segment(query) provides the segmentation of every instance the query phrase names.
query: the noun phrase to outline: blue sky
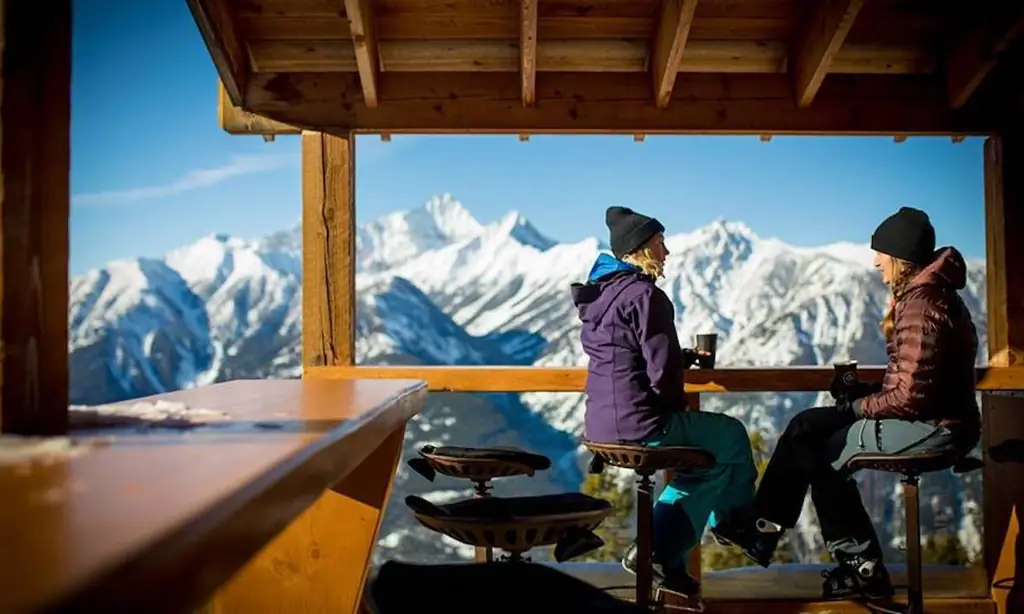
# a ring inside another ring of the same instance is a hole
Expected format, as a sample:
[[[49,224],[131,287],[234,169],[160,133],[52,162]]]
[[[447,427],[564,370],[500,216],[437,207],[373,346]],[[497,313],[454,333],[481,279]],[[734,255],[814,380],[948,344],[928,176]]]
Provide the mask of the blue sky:
[[[947,138],[916,138],[897,145],[889,138],[780,138],[764,144],[755,137],[650,137],[642,144],[629,137],[534,137],[524,144],[513,136],[395,137],[389,144],[367,135],[357,140],[357,209],[360,221],[417,206],[436,193],[451,192],[485,223],[514,208],[545,233],[564,242],[606,233],[602,212],[608,204],[624,204],[660,218],[671,232],[691,230],[718,217],[746,222],[757,234],[801,245],[818,245],[839,240],[866,241],[877,222],[903,204],[920,207],[932,214],[940,242],[957,244],[968,256],[984,256],[982,161],[980,138],[953,145]],[[300,216],[299,136],[283,137],[270,144],[257,137],[227,135],[216,125],[216,73],[184,0],[76,0],[73,55],[71,268],[74,275],[118,257],[157,256],[212,232],[254,237],[295,224]]]

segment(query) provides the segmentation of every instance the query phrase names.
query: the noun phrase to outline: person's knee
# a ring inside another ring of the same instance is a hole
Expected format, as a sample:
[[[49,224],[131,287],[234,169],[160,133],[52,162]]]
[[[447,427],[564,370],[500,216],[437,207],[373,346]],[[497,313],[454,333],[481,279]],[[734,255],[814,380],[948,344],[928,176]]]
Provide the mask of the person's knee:
[[[746,462],[752,458],[752,451],[750,437],[745,425],[739,420],[721,413],[721,419],[718,426],[718,434],[724,444],[719,446],[725,453],[724,457],[720,456],[716,459],[720,462]]]
[[[815,417],[815,413],[820,408],[811,408],[802,411],[795,415],[788,423],[782,435],[782,438],[789,439],[803,437],[814,431]]]

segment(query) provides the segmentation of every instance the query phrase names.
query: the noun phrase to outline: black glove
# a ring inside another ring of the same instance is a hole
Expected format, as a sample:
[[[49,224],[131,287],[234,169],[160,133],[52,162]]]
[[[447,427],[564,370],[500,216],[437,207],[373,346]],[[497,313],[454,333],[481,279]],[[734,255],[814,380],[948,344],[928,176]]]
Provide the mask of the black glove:
[[[683,359],[684,369],[688,369],[698,362],[699,356],[696,350],[691,348],[682,348]]]
[[[830,384],[829,392],[834,399],[839,400],[853,401],[867,396],[877,391],[880,387],[876,384],[864,382],[858,380],[851,385],[845,385],[837,374],[833,378]]]

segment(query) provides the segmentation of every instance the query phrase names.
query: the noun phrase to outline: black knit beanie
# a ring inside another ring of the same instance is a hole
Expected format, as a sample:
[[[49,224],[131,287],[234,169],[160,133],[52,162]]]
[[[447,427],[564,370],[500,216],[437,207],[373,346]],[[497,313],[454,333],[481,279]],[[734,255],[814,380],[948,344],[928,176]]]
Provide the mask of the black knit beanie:
[[[643,246],[649,239],[659,233],[664,232],[665,228],[657,219],[638,213],[627,207],[612,206],[606,210],[606,223],[610,232],[610,247],[616,258],[621,258]]]
[[[909,207],[901,207],[897,212],[884,220],[872,234],[871,248],[875,251],[920,265],[926,265],[932,261],[936,243],[935,231],[927,214],[923,211]]]

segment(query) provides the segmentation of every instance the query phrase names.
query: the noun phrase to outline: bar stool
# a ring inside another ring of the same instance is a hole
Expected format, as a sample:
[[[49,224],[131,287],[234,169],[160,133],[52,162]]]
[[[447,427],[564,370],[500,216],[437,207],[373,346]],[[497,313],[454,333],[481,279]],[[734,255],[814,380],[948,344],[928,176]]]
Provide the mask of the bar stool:
[[[474,498],[488,498],[492,489],[491,480],[495,478],[523,475],[532,477],[536,471],[548,470],[552,463],[547,457],[512,447],[474,447],[425,445],[419,451],[420,456],[409,460],[406,465],[432,483],[438,473],[451,477],[467,479],[474,483]],[[493,548],[487,547],[477,551],[477,558],[490,563],[493,559]]]
[[[880,454],[859,454],[849,458],[844,467],[850,471],[871,470],[902,474],[903,498],[906,517],[907,577],[908,600],[906,605],[896,603],[883,605],[876,603],[867,604],[871,610],[884,614],[924,614],[921,541],[919,513],[919,482],[921,474],[941,471],[952,468],[954,473],[961,474],[980,469],[984,462],[975,457],[961,455],[953,451],[938,451],[940,452],[916,453],[904,455]]]
[[[604,543],[594,531],[613,510],[609,501],[575,492],[535,496],[474,498],[439,505],[414,495],[407,496],[405,501],[421,525],[463,543],[477,548],[500,549],[509,553],[500,561],[521,564],[530,562],[523,553],[538,546],[554,546],[554,558],[560,563],[601,547]]]
[[[708,452],[696,447],[667,446],[651,447],[633,443],[606,444],[583,440],[582,444],[595,455],[590,465],[590,473],[597,474],[601,473],[605,464],[634,471],[637,476],[637,538],[636,602],[640,607],[651,608],[653,576],[652,570],[653,504],[653,490],[654,482],[651,478],[655,472],[669,470],[680,473],[710,468],[714,463],[714,457]]]

